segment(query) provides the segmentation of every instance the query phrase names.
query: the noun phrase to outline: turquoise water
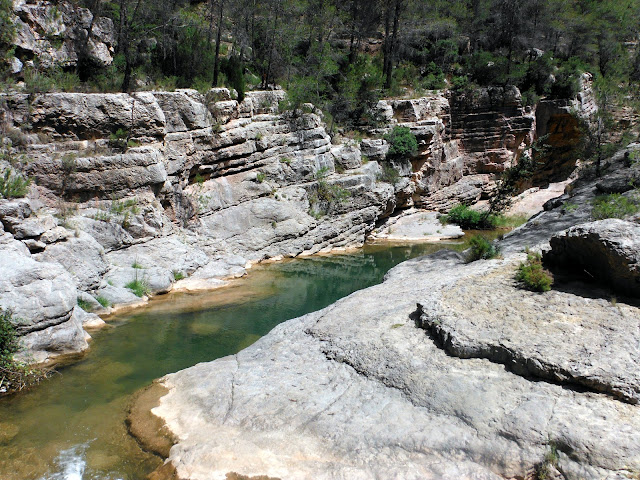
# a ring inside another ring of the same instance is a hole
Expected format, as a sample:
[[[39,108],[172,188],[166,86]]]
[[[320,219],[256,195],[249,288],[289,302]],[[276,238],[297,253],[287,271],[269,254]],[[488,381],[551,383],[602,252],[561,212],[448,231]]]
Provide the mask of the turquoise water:
[[[462,250],[466,245],[459,243],[417,244],[405,246],[370,245],[354,253],[296,259],[253,268],[247,277],[234,282],[231,286],[210,292],[171,294],[156,298],[146,307],[112,317],[107,328],[94,333],[90,351],[78,362],[60,369],[58,374],[31,391],[0,400],[0,480],[141,480],[161,463],[157,457],[144,453],[127,433],[124,422],[131,394],[163,375],[206,361],[232,354],[248,346],[283,321],[320,309],[357,290],[379,283],[389,269],[402,261],[447,247]]]

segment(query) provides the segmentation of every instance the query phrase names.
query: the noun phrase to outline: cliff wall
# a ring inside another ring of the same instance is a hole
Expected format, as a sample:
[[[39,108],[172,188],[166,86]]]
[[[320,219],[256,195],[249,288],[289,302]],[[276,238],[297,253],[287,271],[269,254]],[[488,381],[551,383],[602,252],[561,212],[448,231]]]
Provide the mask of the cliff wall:
[[[29,294],[1,296],[2,307],[14,310],[16,317],[35,326],[27,333],[39,340],[28,341],[36,360],[87,347],[80,325],[100,322],[77,307],[74,298],[102,313],[105,305],[133,304],[141,300],[126,286],[138,281],[144,288],[137,293],[163,293],[175,288],[209,288],[222,284],[221,279],[244,274],[247,264],[269,258],[310,254],[323,250],[361,245],[375,225],[399,208],[412,206],[445,211],[460,202],[470,204],[490,194],[495,175],[514,162],[533,137],[534,117],[522,109],[516,89],[489,89],[469,98],[435,92],[418,99],[381,101],[379,105],[387,124],[361,141],[348,140],[333,144],[324,126],[321,113],[308,103],[296,112],[279,112],[279,103],[285,98],[282,90],[249,92],[240,103],[227,89],[212,89],[204,95],[194,90],[116,94],[53,93],[49,94],[0,94],[0,118],[6,137],[0,169],[20,171],[35,181],[26,199],[0,201],[0,216],[5,247],[13,252],[4,264],[9,268],[25,262],[45,280],[57,264],[65,281],[56,281],[47,304],[56,305],[56,312],[30,305]],[[419,152],[414,158],[389,163],[400,173],[394,186],[381,180],[381,163],[386,163],[387,142],[381,137],[395,125],[408,126],[419,141]],[[0,280],[6,292],[15,290],[19,275]],[[51,336],[54,327],[60,329],[66,324],[64,347]]]

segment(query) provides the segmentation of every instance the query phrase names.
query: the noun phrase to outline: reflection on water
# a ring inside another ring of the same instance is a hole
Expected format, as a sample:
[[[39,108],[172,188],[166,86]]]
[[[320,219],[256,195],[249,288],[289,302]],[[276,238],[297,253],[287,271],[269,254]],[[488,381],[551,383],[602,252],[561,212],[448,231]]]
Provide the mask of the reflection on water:
[[[154,379],[201,362],[232,354],[248,346],[281,322],[324,307],[355,291],[380,282],[389,269],[404,260],[448,247],[460,250],[465,246],[461,243],[401,246],[371,245],[349,255],[318,256],[255,267],[247,278],[239,280],[229,287],[209,292],[171,294],[155,299],[149,306],[110,318],[110,326],[95,334],[90,352],[79,362],[61,369],[60,373],[30,392],[0,400],[0,479],[5,480],[141,480],[161,463],[159,459],[142,451],[127,433],[124,421],[129,396]],[[18,432],[13,438],[2,434],[3,429]]]

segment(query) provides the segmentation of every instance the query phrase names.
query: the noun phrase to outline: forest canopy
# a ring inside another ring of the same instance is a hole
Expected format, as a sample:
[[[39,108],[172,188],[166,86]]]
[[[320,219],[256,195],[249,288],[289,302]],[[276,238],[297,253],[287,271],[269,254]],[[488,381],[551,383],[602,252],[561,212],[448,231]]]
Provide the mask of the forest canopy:
[[[576,93],[581,73],[588,71],[599,77],[627,85],[640,79],[640,58],[638,46],[640,0],[430,0],[210,0],[202,2],[183,0],[80,0],[95,15],[112,17],[117,33],[117,50],[114,64],[106,68],[80,60],[72,73],[96,91],[148,88],[194,87],[204,91],[212,86],[229,86],[242,95],[246,87],[264,88],[278,83],[288,91],[291,108],[310,101],[324,110],[335,122],[348,126],[375,123],[372,106],[383,96],[397,96],[442,88],[462,89],[480,85],[518,85],[527,103],[535,103],[540,96],[568,97]],[[10,1],[0,0],[0,24],[5,25]],[[0,37],[0,55],[9,52],[6,36]]]

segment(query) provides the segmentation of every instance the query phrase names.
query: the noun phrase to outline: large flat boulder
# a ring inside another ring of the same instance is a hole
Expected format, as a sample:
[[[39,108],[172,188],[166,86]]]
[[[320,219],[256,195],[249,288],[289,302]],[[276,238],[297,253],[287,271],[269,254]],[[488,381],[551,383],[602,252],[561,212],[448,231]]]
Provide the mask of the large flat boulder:
[[[283,324],[240,353],[163,377],[162,384],[170,391],[153,411],[163,419],[177,440],[168,457],[181,479],[224,479],[229,472],[282,478],[337,479],[341,478],[472,479],[526,478],[545,458],[554,444],[558,452],[557,467],[567,479],[621,479],[640,468],[640,419],[638,407],[590,389],[567,388],[559,382],[539,381],[505,369],[500,363],[481,358],[461,358],[446,351],[417,324],[416,302],[421,301],[445,310],[469,286],[466,278],[487,275],[510,279],[515,258],[465,265],[457,254],[446,252],[404,263],[390,271],[383,284],[359,291],[320,311]],[[567,303],[565,309],[596,318],[610,306]],[[552,301],[547,307],[526,303],[518,307],[540,313],[540,323],[555,306]],[[476,304],[460,308],[472,324]],[[589,344],[593,338],[585,336],[581,342]],[[535,322],[526,333],[536,333]]]

